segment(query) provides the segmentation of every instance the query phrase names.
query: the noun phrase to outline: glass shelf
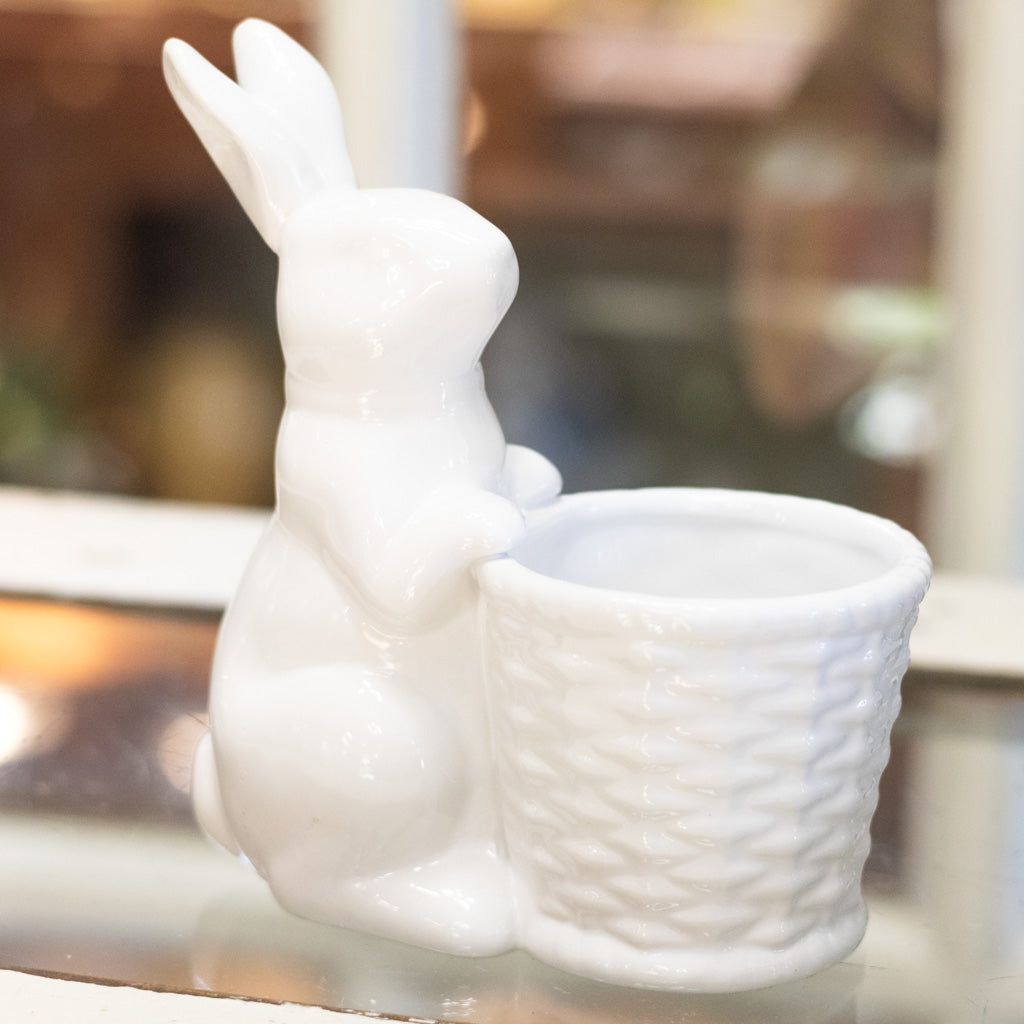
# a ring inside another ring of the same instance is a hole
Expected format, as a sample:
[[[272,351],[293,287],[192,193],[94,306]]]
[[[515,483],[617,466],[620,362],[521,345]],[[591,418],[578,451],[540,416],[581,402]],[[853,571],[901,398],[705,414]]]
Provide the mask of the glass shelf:
[[[202,726],[206,672],[216,624],[211,614],[11,599],[0,600],[0,622],[48,638],[53,660],[36,654],[34,680],[0,632],[3,721],[24,723],[20,744],[9,739],[0,777],[0,966],[181,990],[205,991],[379,1013],[491,1024],[525,1021],[744,1022],[922,1024],[943,1021],[1018,1024],[1024,997],[1024,686],[912,671],[904,686],[904,708],[894,733],[892,761],[884,779],[866,880],[872,917],[866,939],[849,960],[804,981],[735,996],[691,996],[622,989],[573,978],[518,953],[478,960],[452,957],[302,921],[279,910],[249,868],[208,845],[193,825],[185,790],[192,747]],[[82,673],[61,668],[76,650]]]

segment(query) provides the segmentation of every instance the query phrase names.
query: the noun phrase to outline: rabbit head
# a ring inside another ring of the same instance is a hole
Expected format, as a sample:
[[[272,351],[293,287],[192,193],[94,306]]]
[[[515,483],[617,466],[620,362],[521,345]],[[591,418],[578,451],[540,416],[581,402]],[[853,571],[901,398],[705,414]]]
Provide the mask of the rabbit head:
[[[482,217],[452,198],[414,188],[325,192],[295,213],[282,234],[278,315],[289,371],[308,381],[322,380],[370,388],[391,387],[402,381],[446,380],[470,370],[513,298],[518,278],[515,256],[506,237]]]
[[[289,374],[308,383],[350,393],[448,380],[471,371],[515,294],[519,274],[511,244],[501,231],[454,198],[416,189],[358,189],[348,155],[336,93],[326,72],[306,50],[269,23],[250,18],[235,29],[233,43],[238,82],[230,80],[181,40],[169,40],[164,51],[165,72],[171,92],[262,237],[279,256],[278,322]]]

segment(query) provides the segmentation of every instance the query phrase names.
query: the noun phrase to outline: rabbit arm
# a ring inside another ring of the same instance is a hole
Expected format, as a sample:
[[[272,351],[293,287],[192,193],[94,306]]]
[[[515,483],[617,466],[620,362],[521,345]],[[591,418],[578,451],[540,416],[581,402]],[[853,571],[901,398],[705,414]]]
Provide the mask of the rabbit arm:
[[[510,501],[485,490],[466,486],[439,488],[400,526],[385,539],[379,536],[366,545],[330,547],[334,571],[340,571],[372,607],[389,619],[407,621],[438,616],[450,595],[457,592],[469,566],[479,559],[509,550],[526,532],[521,511]]]
[[[504,478],[505,492],[515,504],[524,509],[537,508],[554,500],[561,492],[562,480],[560,472],[546,457],[529,448],[509,444],[506,451]]]

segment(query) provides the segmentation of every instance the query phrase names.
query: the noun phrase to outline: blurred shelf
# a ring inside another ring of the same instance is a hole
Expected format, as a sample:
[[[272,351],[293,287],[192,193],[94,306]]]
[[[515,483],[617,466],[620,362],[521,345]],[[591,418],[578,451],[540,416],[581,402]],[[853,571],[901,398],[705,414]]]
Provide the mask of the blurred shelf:
[[[10,594],[101,602],[140,607],[175,608],[219,612],[233,593],[251,551],[268,521],[269,511],[183,503],[0,487],[0,591]],[[972,674],[979,677],[1024,679],[1024,645],[1020,641],[1020,624],[1024,619],[1024,583],[939,572],[923,604],[912,647],[914,668],[929,672]]]
[[[268,511],[16,488],[0,488],[0,589],[6,593],[137,606],[221,611],[234,591],[250,553],[270,517]]]
[[[922,604],[919,621],[912,638],[912,662],[915,670],[1005,681],[1018,685],[1024,680],[1024,642],[1021,635],[1021,626],[1024,621],[1024,583],[1007,579],[997,579],[965,574],[940,572],[936,575],[929,593]]]

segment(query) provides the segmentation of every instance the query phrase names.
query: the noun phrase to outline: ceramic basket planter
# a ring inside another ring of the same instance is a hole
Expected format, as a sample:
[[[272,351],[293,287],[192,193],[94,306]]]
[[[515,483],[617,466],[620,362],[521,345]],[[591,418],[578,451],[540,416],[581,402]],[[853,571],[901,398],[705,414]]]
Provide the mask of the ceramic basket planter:
[[[548,962],[608,981],[709,991],[752,987],[806,974],[848,953],[861,939],[867,919],[859,883],[908,655],[908,638],[929,579],[929,559],[915,539],[891,524],[849,509],[797,498],[736,492],[672,489],[573,495],[535,516],[529,537],[508,557],[482,565],[483,627],[502,809],[523,945]]]

